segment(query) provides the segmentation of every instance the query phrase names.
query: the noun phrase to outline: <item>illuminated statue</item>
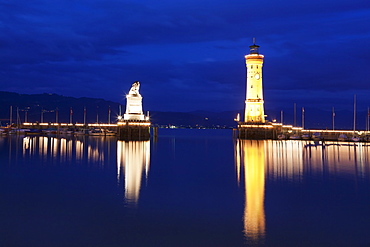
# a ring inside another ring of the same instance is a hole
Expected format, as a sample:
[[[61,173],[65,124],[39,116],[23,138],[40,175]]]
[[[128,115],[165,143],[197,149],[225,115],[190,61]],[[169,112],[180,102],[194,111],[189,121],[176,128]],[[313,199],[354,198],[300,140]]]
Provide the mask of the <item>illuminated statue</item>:
[[[127,99],[126,106],[126,111],[124,115],[124,120],[145,120],[145,117],[143,113],[142,106],[142,97],[139,92],[139,89],[140,85],[139,81],[135,81],[132,85],[132,86],[129,92],[126,96],[126,101]]]
[[[135,81],[132,85],[131,89],[130,90],[129,95],[132,95],[141,96],[139,92],[140,85],[139,81]]]

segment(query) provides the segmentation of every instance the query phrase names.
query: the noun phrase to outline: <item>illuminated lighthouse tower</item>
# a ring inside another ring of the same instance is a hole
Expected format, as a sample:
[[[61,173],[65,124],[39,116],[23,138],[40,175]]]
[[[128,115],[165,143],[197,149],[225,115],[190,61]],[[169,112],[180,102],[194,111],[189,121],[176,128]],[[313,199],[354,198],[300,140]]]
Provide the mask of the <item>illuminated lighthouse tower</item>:
[[[259,46],[255,44],[255,39],[254,44],[250,46],[250,54],[245,56],[246,62],[247,73],[246,90],[246,100],[244,121],[250,124],[265,124],[264,107],[263,93],[262,82],[262,69],[264,56],[261,54],[259,54]]]

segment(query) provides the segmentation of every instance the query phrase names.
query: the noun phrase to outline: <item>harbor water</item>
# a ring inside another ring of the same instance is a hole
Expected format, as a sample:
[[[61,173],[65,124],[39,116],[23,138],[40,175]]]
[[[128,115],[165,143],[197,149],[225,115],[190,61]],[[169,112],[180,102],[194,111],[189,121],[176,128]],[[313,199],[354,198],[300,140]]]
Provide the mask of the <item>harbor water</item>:
[[[370,143],[336,142],[319,142],[296,140],[241,140],[233,138],[232,130],[188,129],[159,129],[157,137],[147,141],[119,141],[113,136],[0,136],[0,246],[370,246]]]

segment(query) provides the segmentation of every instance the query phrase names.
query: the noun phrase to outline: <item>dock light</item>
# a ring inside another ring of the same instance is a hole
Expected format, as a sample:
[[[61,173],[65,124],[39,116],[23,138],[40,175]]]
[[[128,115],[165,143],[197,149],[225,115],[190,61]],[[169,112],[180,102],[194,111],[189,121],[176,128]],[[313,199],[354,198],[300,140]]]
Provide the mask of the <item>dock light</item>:
[[[118,116],[117,119],[120,120],[122,119],[122,116]]]

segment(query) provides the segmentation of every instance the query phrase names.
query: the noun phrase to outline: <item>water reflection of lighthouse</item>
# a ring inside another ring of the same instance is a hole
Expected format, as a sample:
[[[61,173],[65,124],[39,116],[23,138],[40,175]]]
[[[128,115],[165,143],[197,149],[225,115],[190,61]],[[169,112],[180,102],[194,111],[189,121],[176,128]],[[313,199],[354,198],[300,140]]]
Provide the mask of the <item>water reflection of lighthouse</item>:
[[[150,141],[131,141],[127,142],[121,141],[117,141],[117,178],[120,183],[121,179],[121,174],[123,170],[125,183],[124,187],[125,195],[125,200],[128,205],[136,205],[138,201],[142,181],[142,177],[145,172],[145,176],[147,179],[149,170],[150,162]]]
[[[244,176],[245,194],[244,223],[244,234],[248,241],[256,243],[263,241],[265,234],[265,223],[264,200],[265,172],[265,162],[264,143],[258,141],[246,140],[238,140],[236,144],[236,166],[238,179],[238,183],[240,183],[240,178]]]

